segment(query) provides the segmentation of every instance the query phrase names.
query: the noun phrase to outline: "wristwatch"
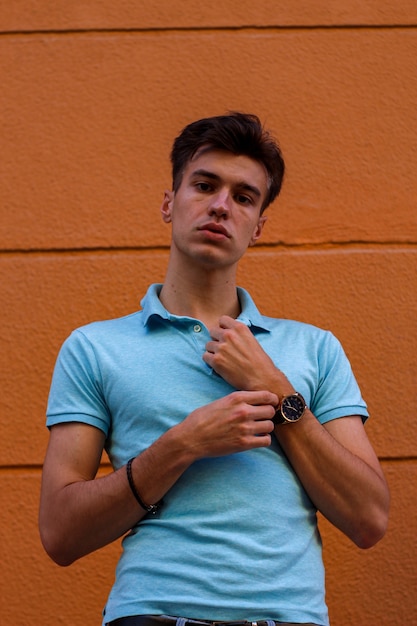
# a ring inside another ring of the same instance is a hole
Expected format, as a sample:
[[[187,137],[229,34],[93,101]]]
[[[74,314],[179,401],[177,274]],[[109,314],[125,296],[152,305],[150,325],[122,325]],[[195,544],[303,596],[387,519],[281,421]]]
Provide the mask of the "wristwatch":
[[[286,395],[281,399],[272,422],[277,425],[296,422],[300,420],[304,413],[307,407],[303,397],[300,393],[296,392],[294,394]]]

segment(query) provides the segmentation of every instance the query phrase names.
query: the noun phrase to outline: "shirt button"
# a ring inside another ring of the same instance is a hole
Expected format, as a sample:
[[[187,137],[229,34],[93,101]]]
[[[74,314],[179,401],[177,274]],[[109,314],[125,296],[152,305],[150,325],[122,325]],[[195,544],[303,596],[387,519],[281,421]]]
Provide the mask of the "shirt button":
[[[198,333],[201,332],[202,328],[201,325],[197,324],[195,324],[193,328],[194,332]]]

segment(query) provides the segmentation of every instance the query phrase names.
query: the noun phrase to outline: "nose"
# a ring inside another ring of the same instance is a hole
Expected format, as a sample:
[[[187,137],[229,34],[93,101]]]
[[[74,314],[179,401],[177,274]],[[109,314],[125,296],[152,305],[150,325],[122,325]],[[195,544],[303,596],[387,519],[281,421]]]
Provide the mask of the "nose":
[[[217,195],[212,196],[209,208],[209,214],[217,217],[221,217],[226,218],[230,215],[231,205],[230,196],[227,190],[219,192]]]

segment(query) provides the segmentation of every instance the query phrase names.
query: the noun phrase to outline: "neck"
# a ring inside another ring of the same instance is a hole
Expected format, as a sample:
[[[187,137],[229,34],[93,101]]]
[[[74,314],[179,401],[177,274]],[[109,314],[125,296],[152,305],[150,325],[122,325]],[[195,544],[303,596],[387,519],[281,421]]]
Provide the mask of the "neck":
[[[187,275],[171,271],[169,266],[160,295],[160,300],[167,310],[173,314],[192,317],[200,320],[209,328],[218,323],[219,318],[224,314],[236,318],[240,312],[240,305],[237,295],[235,270],[231,274],[224,271],[202,271],[197,270],[193,272],[188,271]]]

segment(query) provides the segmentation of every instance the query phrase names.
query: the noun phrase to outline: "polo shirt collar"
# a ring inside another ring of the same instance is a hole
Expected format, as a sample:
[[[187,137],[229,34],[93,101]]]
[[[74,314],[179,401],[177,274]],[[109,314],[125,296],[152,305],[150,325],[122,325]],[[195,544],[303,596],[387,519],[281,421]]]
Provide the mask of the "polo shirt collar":
[[[143,316],[143,322],[146,327],[152,318],[158,317],[166,320],[175,321],[181,318],[168,312],[162,304],[159,298],[159,294],[163,286],[160,282],[150,285],[147,292],[141,301]],[[241,306],[241,312],[237,319],[250,327],[255,327],[265,331],[270,331],[270,325],[265,317],[261,315],[249,293],[241,287],[237,287],[237,291]]]

